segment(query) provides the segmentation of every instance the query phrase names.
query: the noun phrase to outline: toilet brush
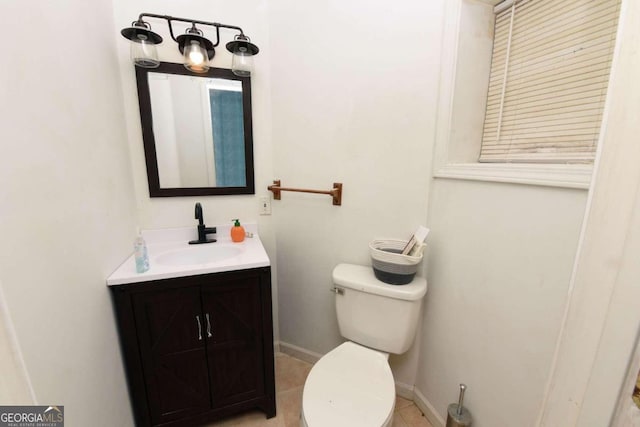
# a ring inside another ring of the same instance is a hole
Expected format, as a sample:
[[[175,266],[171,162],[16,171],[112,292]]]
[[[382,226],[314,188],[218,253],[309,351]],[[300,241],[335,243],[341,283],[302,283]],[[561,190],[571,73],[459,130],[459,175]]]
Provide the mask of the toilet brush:
[[[453,403],[448,406],[448,415],[446,425],[446,427],[467,427],[471,426],[472,420],[470,412],[463,405],[464,394],[466,389],[466,384],[460,384],[460,391],[458,403]]]

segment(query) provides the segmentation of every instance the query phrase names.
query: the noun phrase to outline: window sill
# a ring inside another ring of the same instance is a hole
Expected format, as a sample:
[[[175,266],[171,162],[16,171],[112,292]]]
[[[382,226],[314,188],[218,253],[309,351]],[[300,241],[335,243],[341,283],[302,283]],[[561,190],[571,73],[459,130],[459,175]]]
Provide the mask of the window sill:
[[[575,165],[519,164],[457,163],[445,165],[434,172],[434,178],[456,179],[510,183],[580,189],[588,189],[590,184],[593,169],[592,165]]]

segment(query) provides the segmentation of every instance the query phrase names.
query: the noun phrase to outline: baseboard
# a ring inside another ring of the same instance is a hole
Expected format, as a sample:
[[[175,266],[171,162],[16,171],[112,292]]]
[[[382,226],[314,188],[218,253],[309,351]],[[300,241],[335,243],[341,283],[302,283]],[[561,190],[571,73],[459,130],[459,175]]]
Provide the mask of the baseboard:
[[[315,364],[323,355],[291,344],[280,341],[278,346],[280,350],[279,351],[286,354],[309,363]]]
[[[413,400],[416,405],[423,413],[430,423],[435,427],[445,427],[445,421],[438,413],[425,396],[421,393],[419,389],[414,388],[413,393]]]
[[[277,353],[281,351],[280,348],[280,342],[278,341],[274,341],[273,343],[274,349],[274,353]]]
[[[405,399],[413,401],[414,399],[414,386],[399,382],[395,382],[395,385],[396,395],[401,397]]]

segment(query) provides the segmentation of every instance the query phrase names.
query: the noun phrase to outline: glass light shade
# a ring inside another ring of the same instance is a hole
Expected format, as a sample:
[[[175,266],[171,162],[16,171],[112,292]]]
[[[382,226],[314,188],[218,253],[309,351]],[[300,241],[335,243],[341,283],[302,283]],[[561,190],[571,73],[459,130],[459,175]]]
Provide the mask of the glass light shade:
[[[184,48],[184,66],[189,70],[193,72],[202,73],[209,71],[209,57],[206,49],[202,46],[200,42],[196,40],[189,40],[188,44]]]
[[[145,68],[157,68],[160,64],[155,44],[146,39],[141,39],[139,35],[138,38],[130,41],[130,55],[131,59],[135,65]]]
[[[254,44],[250,40],[247,36],[241,33],[235,36],[233,41],[226,44],[226,49],[233,54],[232,63],[232,72],[237,75],[243,77],[247,77],[251,75],[253,64],[253,56],[259,53],[259,48]]]
[[[246,47],[240,46],[235,49],[233,53],[232,64],[232,72],[236,75],[243,77],[246,77],[250,76],[253,69],[253,53],[249,52]]]

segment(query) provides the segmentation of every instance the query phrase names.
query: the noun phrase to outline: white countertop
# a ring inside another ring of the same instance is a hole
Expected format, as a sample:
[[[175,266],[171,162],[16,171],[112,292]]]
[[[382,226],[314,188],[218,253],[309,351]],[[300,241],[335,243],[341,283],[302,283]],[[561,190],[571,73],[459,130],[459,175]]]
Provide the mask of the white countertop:
[[[107,279],[107,285],[110,286],[211,273],[240,270],[270,266],[270,261],[257,233],[257,227],[255,223],[242,224],[246,232],[253,232],[253,237],[246,237],[244,241],[239,243],[232,242],[230,238],[230,226],[217,226],[217,234],[207,236],[217,239],[217,242],[197,245],[188,245],[189,240],[197,240],[197,231],[196,227],[149,230],[141,231],[147,245],[150,266],[149,270],[143,273],[137,273],[135,267],[135,260],[133,254],[116,269]],[[206,250],[208,246],[214,250],[226,248],[231,250],[234,255],[202,264],[168,265],[158,261],[159,257],[184,250]]]

